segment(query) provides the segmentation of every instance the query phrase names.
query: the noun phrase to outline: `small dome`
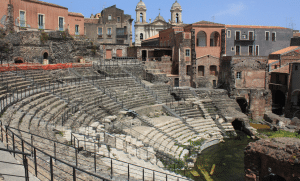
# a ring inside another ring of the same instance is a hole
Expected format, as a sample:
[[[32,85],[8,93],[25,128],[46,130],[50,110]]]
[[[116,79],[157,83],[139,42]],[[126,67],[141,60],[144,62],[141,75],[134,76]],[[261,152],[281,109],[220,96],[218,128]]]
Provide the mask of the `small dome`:
[[[155,19],[154,21],[160,20],[165,21],[164,19],[160,14],[159,12],[159,14]]]
[[[174,2],[171,9],[177,9],[177,8],[181,9],[181,5],[177,2],[177,0],[175,2],[175,4]]]
[[[140,1],[137,5],[136,8],[142,8],[140,7],[145,8],[146,8],[146,7],[145,3],[141,0]]]

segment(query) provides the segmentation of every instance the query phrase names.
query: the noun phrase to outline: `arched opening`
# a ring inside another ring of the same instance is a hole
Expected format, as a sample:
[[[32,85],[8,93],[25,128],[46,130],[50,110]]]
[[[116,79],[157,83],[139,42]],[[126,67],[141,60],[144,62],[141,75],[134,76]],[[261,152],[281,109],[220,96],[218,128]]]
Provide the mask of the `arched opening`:
[[[16,58],[14,61],[15,65],[16,64],[24,63],[22,59],[20,58]]]
[[[217,66],[213,65],[211,65],[210,68],[210,75],[218,76],[217,75]]]
[[[248,105],[247,100],[244,98],[237,98],[236,101],[239,105],[239,106],[241,109],[243,113],[247,113]]]
[[[140,40],[143,40],[143,33],[140,33]]]
[[[274,114],[281,115],[283,114],[283,109],[285,106],[285,95],[282,91],[278,90],[272,92],[272,98],[273,102],[272,107],[272,111]]]
[[[236,121],[235,119],[232,123],[232,127],[233,126],[235,130],[242,130],[243,128],[244,123],[243,122],[236,119]]]
[[[142,61],[146,61],[147,57],[147,51],[146,50],[142,50]]]
[[[178,97],[175,93],[171,93],[171,94],[175,100],[176,101],[180,101],[181,99],[179,95]]]
[[[43,59],[48,59],[48,53],[46,51],[43,55]]]
[[[286,181],[284,178],[278,175],[271,173],[270,175],[263,177],[262,181]]]
[[[210,36],[210,46],[212,47],[216,46],[220,46],[220,34],[217,32],[212,32]]]
[[[180,22],[179,21],[179,16],[177,12],[176,14],[176,23]]]
[[[140,13],[140,22],[143,22],[143,13]]]
[[[203,31],[199,31],[197,34],[197,44],[196,42],[197,46],[199,46],[203,47],[207,46],[206,40],[207,38],[206,33]]]

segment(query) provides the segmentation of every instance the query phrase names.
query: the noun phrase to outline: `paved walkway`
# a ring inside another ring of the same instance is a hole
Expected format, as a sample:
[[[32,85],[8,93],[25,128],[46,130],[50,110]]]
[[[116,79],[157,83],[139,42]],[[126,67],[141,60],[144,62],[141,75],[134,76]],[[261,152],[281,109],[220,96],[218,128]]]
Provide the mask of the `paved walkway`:
[[[12,156],[9,152],[3,151],[0,150],[0,181],[2,176],[2,181],[4,177],[4,181],[23,181],[25,180],[24,175],[25,177],[25,171],[22,163],[21,163]],[[32,181],[39,181],[39,179],[35,177],[30,173],[29,174],[29,180]],[[0,148],[6,148],[2,142],[0,140]],[[10,175],[17,175],[15,176],[8,176]],[[16,177],[16,176],[20,176],[21,177]]]

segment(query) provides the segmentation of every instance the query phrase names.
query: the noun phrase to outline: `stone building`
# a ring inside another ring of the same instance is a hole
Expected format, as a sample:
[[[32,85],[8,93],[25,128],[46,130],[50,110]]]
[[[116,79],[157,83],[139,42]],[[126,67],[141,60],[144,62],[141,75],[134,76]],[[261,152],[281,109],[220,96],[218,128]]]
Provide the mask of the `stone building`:
[[[132,23],[133,19],[131,19],[131,15],[125,14],[124,15],[124,11],[116,7],[116,4],[103,10],[99,13],[91,16],[91,18],[84,18],[85,33],[86,37],[92,40],[97,44],[101,44],[102,58],[106,59],[110,59],[113,57],[127,57],[127,47],[132,45]]]
[[[300,72],[299,67],[300,69],[300,63],[298,62],[292,62],[294,63],[290,63],[288,67],[289,71],[288,74],[289,76],[287,88],[287,92],[286,94],[287,96],[285,104],[285,116],[291,118],[296,117],[300,118],[300,86],[299,82],[300,78]]]
[[[226,56],[242,55],[243,56],[267,56],[271,53],[282,49],[287,47],[290,45],[290,41],[293,36],[293,30],[288,28],[272,26],[263,26],[241,25],[226,25]]]
[[[264,181],[268,180],[285,181],[295,181],[300,180],[300,167],[299,160],[300,156],[299,149],[300,141],[296,138],[286,138],[282,138],[264,139],[257,140],[259,141],[249,143],[244,152],[244,157],[245,181]]]
[[[180,5],[177,1],[177,0],[173,4],[170,11],[171,13],[171,20],[168,22],[159,14],[152,23],[151,19],[151,17],[147,23],[146,14],[147,9],[145,3],[141,0],[140,1],[137,5],[135,10],[136,12],[136,19],[134,27],[135,29],[135,46],[141,46],[142,41],[151,37],[158,34],[160,32],[159,31],[167,29],[171,27],[172,26],[182,24],[182,10]]]
[[[291,46],[274,52],[269,55],[268,65],[269,77],[269,86],[268,88],[272,91],[273,109],[272,108],[273,113],[275,113],[279,115],[285,114],[285,112],[288,113],[290,108],[287,108],[286,106],[289,89],[290,89],[292,77],[291,77],[293,68],[292,70],[290,67],[290,63],[296,62],[300,62],[300,47],[298,46]]]
[[[116,7],[116,5],[114,5],[104,9],[99,13],[94,16],[92,14],[91,18],[85,18],[84,21],[85,30],[85,34],[87,38],[92,39],[99,43],[122,44],[126,44],[131,45],[132,43],[132,23],[133,19],[131,19],[131,15],[125,14],[124,15],[124,11]]]
[[[0,3],[0,19],[1,17],[0,27],[10,31],[12,30],[19,31],[31,30],[35,31],[39,29],[46,31],[63,31],[68,30],[71,35],[84,35],[84,16],[80,13],[76,13],[68,12],[68,8],[64,7],[54,4],[41,1],[33,0],[2,0]]]

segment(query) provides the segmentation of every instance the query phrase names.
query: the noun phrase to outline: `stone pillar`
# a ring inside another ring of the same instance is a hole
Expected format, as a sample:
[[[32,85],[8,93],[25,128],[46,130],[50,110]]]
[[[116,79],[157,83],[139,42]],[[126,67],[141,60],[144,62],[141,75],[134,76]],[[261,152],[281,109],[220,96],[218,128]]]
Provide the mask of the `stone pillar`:
[[[193,28],[191,31],[191,61],[192,71],[192,75],[190,77],[190,86],[194,88],[196,88],[196,82],[195,84],[196,78],[196,59],[195,44],[195,31]]]
[[[221,56],[220,56],[221,58],[223,54],[224,55],[226,53],[225,48],[225,29],[222,29],[221,32]]]
[[[8,32],[13,31],[14,31],[14,16],[13,18],[14,11],[13,4],[12,6],[11,1],[9,5],[8,3],[7,16],[6,27]]]

